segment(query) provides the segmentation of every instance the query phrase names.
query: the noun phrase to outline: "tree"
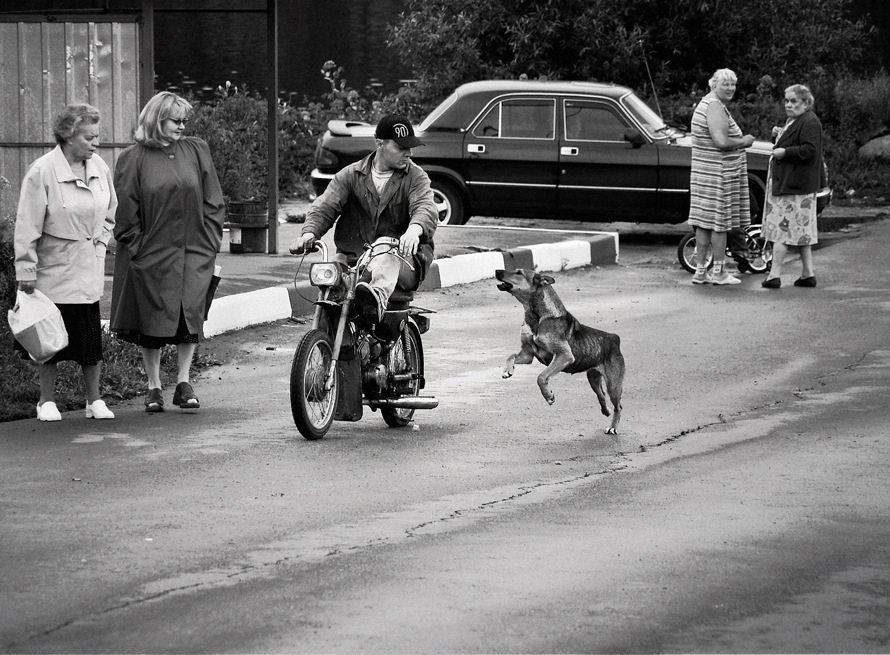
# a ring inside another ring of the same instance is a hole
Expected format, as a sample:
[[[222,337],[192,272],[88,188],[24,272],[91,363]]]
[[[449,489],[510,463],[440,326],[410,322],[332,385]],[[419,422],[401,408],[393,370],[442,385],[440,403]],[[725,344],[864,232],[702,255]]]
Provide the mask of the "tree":
[[[754,91],[761,77],[768,74],[779,81],[807,82],[815,75],[834,75],[855,66],[871,38],[863,21],[853,23],[848,17],[848,0],[588,0],[407,0],[407,10],[390,29],[388,43],[410,61],[417,81],[414,92],[431,103],[441,99],[462,82],[488,78],[541,77],[615,82],[641,89],[647,87],[646,53],[659,93],[676,93],[702,86],[715,69],[728,66],[738,73],[742,90]]]

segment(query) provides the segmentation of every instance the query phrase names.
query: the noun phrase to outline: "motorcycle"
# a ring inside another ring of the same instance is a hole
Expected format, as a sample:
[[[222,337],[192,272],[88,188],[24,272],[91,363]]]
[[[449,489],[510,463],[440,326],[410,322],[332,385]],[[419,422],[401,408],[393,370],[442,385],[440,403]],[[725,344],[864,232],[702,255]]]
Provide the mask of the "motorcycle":
[[[748,271],[755,274],[765,273],[771,268],[772,254],[772,244],[763,239],[760,225],[752,225],[740,231],[740,242],[736,248],[728,238],[727,246],[726,259],[736,259],[741,272]],[[696,252],[696,235],[694,230],[682,238],[678,246],[677,253],[681,266],[690,273],[695,273],[697,265]],[[707,265],[709,269],[713,266],[713,252],[708,252]]]
[[[405,427],[412,422],[415,410],[436,408],[439,402],[435,397],[418,395],[425,386],[423,349],[421,335],[429,330],[429,310],[412,306],[413,292],[396,289],[390,299],[382,321],[368,316],[355,303],[355,286],[361,281],[371,260],[385,254],[395,255],[410,265],[397,251],[398,240],[367,247],[354,266],[338,261],[329,261],[327,245],[316,240],[308,252],[321,251],[322,261],[310,265],[309,282],[319,290],[311,328],[302,336],[295,353],[290,374],[290,404],[295,424],[304,439],[315,440],[323,438],[334,421],[357,421],[362,418],[365,405],[375,412],[379,409],[384,420],[391,428]],[[291,253],[305,256],[307,252],[291,249]]]

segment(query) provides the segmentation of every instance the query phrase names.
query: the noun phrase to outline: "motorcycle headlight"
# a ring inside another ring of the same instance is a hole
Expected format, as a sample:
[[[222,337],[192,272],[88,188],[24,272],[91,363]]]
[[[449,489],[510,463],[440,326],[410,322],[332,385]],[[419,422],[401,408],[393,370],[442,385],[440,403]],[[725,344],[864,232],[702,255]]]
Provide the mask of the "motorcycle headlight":
[[[341,275],[340,271],[340,267],[336,262],[312,263],[309,276],[310,284],[314,286],[334,286],[339,284]]]

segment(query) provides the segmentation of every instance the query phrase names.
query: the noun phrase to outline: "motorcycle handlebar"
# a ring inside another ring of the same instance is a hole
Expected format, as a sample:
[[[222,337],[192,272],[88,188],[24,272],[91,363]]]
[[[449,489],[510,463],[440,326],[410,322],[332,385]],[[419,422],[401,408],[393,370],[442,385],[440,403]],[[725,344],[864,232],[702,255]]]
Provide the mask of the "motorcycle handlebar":
[[[303,248],[302,246],[290,247],[289,250],[290,254],[301,255],[316,252],[321,252],[323,261],[327,261],[328,257],[328,252],[326,244],[320,240],[316,240],[307,248]]]

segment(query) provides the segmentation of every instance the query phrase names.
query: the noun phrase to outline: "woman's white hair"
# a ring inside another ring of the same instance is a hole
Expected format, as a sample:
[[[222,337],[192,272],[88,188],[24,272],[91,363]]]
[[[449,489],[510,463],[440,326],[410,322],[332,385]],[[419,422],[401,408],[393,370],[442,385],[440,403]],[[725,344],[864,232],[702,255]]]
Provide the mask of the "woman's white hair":
[[[786,94],[790,92],[796,95],[803,103],[807,110],[812,109],[815,103],[815,99],[809,87],[801,84],[794,84],[785,89]]]
[[[716,71],[709,80],[709,86],[712,91],[717,88],[718,84],[722,81],[727,80],[734,83],[737,82],[737,75],[730,69],[724,68]]]

